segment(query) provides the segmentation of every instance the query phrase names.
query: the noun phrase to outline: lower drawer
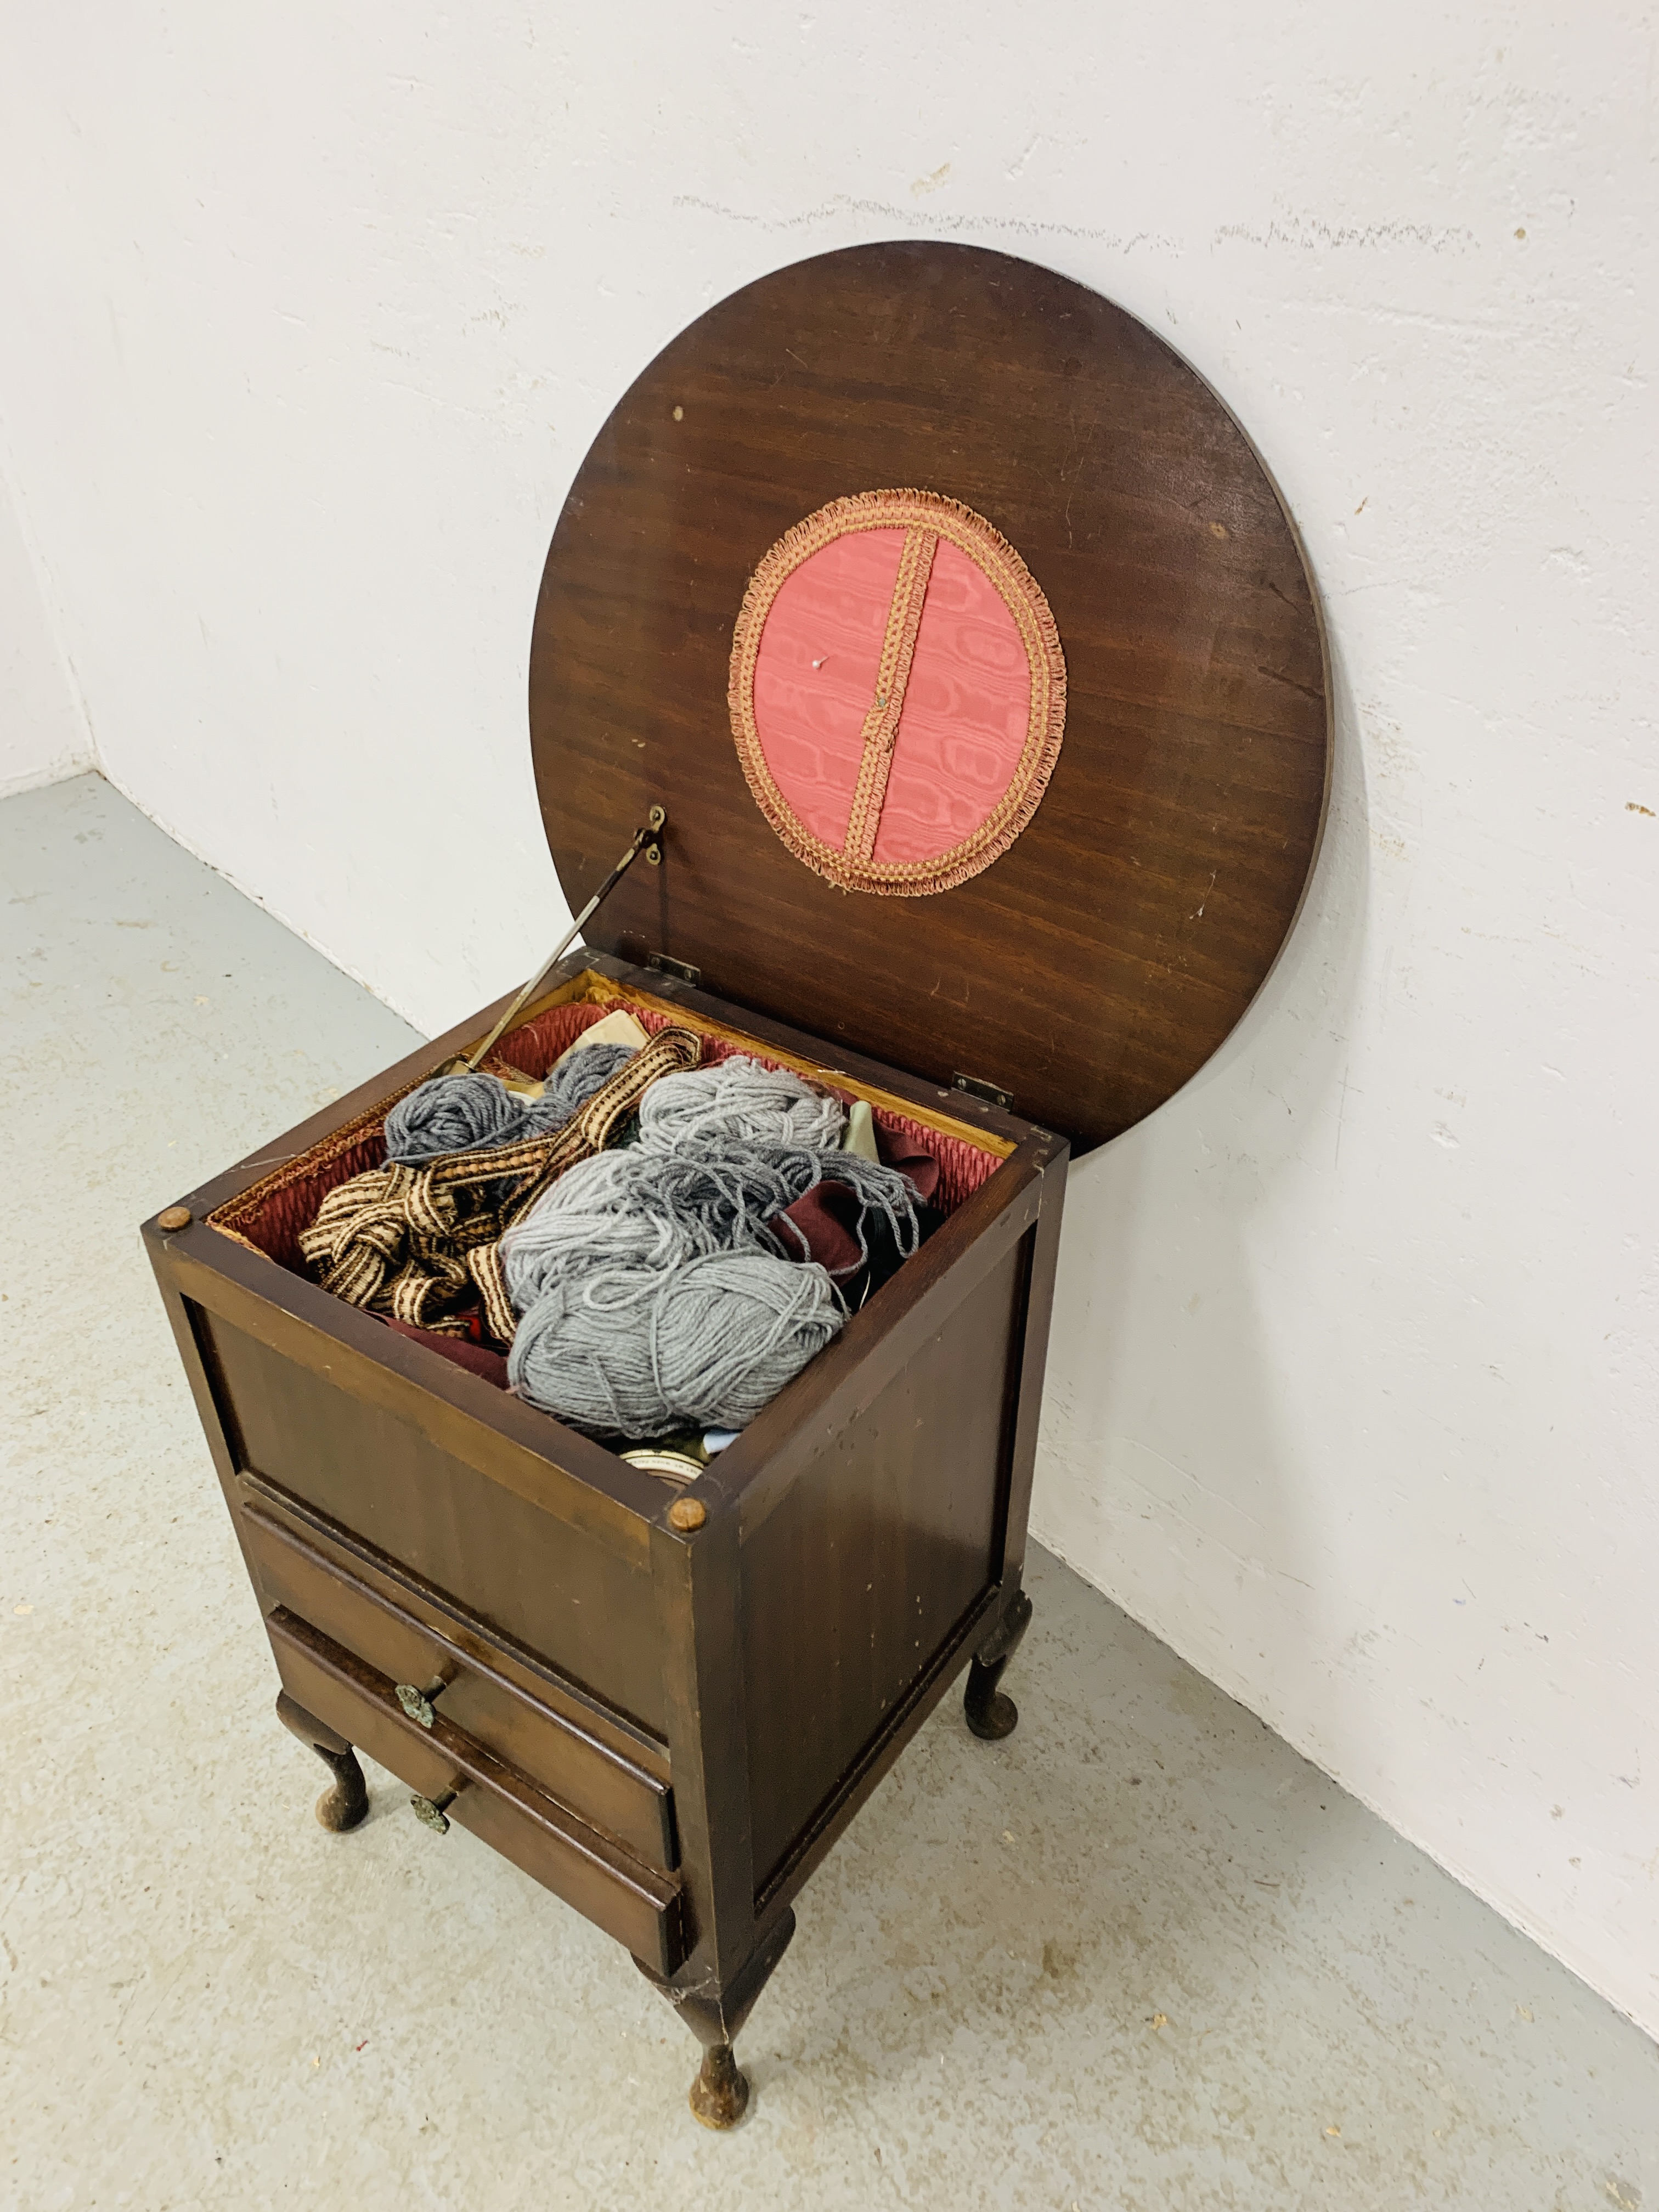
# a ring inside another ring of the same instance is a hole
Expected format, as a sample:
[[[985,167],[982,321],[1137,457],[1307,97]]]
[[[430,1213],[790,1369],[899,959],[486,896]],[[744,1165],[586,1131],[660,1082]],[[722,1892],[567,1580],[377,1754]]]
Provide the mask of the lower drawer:
[[[449,1815],[624,1945],[659,1975],[672,1975],[684,1957],[678,1881],[637,1862],[437,1711],[429,1729],[409,1717],[398,1702],[395,1683],[283,1606],[265,1622],[284,1687],[301,1705],[427,1797],[457,1790]]]
[[[324,1537],[301,1528],[259,1497],[249,1496],[240,1505],[245,1538],[267,1595],[398,1685],[428,1692],[427,1705],[590,1824],[617,1839],[629,1855],[665,1873],[673,1870],[678,1858],[670,1784],[618,1747],[526,1691],[477,1636],[445,1629],[430,1608],[417,1613],[416,1603]]]

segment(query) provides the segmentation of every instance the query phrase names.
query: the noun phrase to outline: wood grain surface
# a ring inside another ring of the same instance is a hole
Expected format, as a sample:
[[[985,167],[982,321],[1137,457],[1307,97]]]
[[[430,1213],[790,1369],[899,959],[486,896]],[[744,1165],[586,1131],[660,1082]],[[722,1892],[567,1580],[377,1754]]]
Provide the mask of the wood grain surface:
[[[1293,530],[1252,447],[1213,392],[1156,335],[1106,300],[1053,271],[982,249],[927,241],[858,246],[782,269],[714,307],[659,354],[616,407],[574,483],[547,557],[532,639],[529,709],[538,793],[554,860],[573,907],[592,893],[653,802],[670,810],[662,866],[635,869],[588,929],[590,944],[635,960],[657,951],[696,965],[720,995],[944,1084],[961,1071],[1008,1091],[1019,1114],[1088,1146],[1122,1131],[1173,1094],[1220,1045],[1261,984],[1294,920],[1317,846],[1327,793],[1330,725],[1320,617]],[[801,866],[767,826],[744,782],[726,706],[732,627],[751,570],[785,530],[838,495],[911,485],[959,499],[991,520],[1019,550],[1050,601],[1067,662],[1068,717],[1059,765],[1036,816],[1004,858],[957,890],[909,899],[839,891]]]

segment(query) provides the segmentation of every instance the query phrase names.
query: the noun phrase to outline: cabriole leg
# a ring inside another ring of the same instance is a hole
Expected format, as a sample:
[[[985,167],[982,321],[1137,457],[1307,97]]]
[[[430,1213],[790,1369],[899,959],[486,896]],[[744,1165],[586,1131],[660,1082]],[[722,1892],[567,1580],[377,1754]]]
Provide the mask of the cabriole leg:
[[[998,1689],[999,1681],[1018,1645],[1032,1617],[1032,1601],[1021,1590],[1016,1591],[971,1662],[964,1698],[965,1717],[971,1732],[983,1739],[995,1741],[1007,1737],[1018,1725],[1018,1710],[1012,1698]]]
[[[786,1911],[770,1927],[756,1950],[721,1990],[678,1989],[635,1957],[640,1972],[665,1996],[704,2047],[703,2061],[689,2094],[690,2107],[699,2123],[714,2130],[732,2129],[744,2116],[750,2099],[750,2083],[737,2064],[732,2042],[791,1940],[796,1925],[793,1911]]]
[[[330,1832],[348,1832],[362,1823],[368,1811],[368,1792],[361,1767],[349,1742],[282,1692],[276,1698],[276,1713],[286,1728],[315,1753],[334,1775],[334,1784],[316,1801],[315,1814],[319,1823]]]

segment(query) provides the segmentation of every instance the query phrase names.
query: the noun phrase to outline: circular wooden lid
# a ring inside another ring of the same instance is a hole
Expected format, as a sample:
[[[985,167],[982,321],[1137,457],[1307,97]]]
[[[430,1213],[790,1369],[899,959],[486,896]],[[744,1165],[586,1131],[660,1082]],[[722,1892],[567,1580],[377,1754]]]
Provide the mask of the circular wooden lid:
[[[538,606],[529,684],[532,751],[547,838],[573,909],[590,896],[654,803],[669,811],[661,867],[635,866],[588,927],[589,943],[637,961],[655,951],[699,967],[708,990],[947,1085],[961,1073],[1008,1092],[1018,1114],[1089,1146],[1121,1133],[1173,1094],[1222,1043],[1264,980],[1292,923],[1319,843],[1332,740],[1320,620],[1294,532],[1250,444],[1213,392],[1154,333],[1098,295],[1043,268],[979,248],[910,241],[852,248],[781,270],[711,309],[659,355],[618,404],[578,473],[552,540]]]

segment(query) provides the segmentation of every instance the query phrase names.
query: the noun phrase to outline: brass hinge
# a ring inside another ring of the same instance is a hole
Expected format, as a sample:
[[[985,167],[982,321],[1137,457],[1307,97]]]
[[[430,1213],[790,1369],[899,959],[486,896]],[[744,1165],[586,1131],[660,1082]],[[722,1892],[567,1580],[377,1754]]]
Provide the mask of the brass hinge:
[[[653,952],[647,955],[644,964],[648,969],[681,980],[694,988],[700,988],[702,981],[702,969],[694,964],[679,961],[660,952]]]
[[[1014,1103],[1012,1094],[985,1080],[958,1072],[953,1075],[953,1087],[985,1103],[1012,1113]]]

